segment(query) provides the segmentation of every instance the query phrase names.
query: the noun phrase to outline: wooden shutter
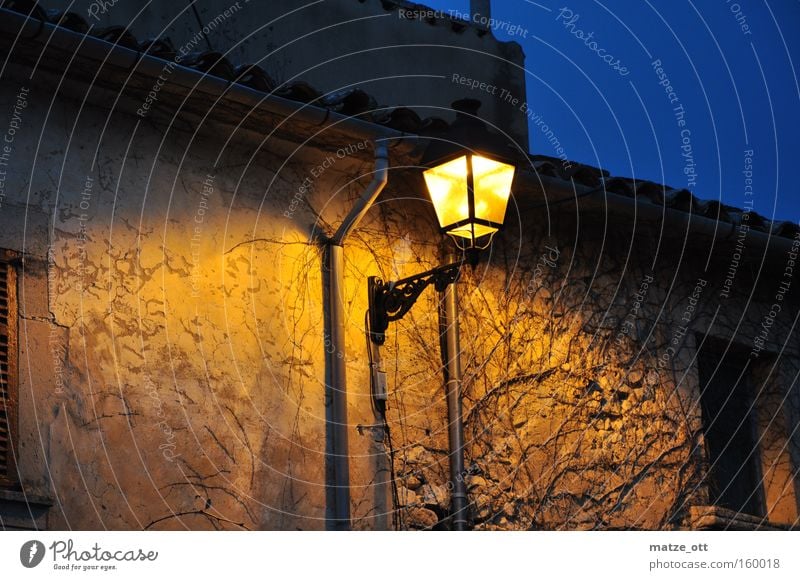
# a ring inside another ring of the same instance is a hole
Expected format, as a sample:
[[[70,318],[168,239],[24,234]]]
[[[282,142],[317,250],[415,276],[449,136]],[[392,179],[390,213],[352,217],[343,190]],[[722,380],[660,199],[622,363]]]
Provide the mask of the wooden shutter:
[[[15,464],[15,451],[17,407],[17,375],[16,371],[17,341],[16,277],[14,267],[7,262],[0,262],[0,485],[14,483],[17,479]]]

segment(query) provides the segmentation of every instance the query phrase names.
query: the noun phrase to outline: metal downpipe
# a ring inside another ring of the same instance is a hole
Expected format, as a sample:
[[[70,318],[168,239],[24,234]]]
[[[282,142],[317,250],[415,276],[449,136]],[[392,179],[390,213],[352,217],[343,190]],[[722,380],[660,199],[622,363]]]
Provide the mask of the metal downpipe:
[[[344,295],[344,243],[348,235],[358,224],[388,182],[388,148],[385,142],[375,142],[375,168],[372,180],[331,239],[325,244],[323,261],[324,298],[327,312],[325,336],[326,368],[326,392],[330,399],[331,410],[328,425],[329,449],[332,456],[331,466],[333,491],[327,495],[333,502],[332,517],[328,518],[328,528],[338,530],[349,530],[351,526],[350,500],[349,445],[349,426],[347,413],[346,353]]]
[[[324,267],[326,271],[326,298],[327,322],[325,346],[326,358],[326,393],[331,409],[328,418],[328,434],[329,444],[327,450],[331,458],[331,471],[328,484],[333,486],[332,494],[328,493],[329,501],[333,501],[333,507],[328,516],[328,529],[347,530],[350,526],[349,458],[345,360],[345,331],[343,299],[343,247],[328,243],[325,248]]]

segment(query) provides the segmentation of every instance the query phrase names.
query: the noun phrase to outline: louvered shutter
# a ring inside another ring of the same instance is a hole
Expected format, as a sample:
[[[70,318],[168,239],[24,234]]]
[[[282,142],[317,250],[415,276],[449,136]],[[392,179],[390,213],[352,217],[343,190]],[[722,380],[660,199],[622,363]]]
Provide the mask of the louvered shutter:
[[[17,479],[14,458],[13,446],[16,432],[17,401],[16,384],[16,325],[17,321],[16,300],[16,281],[14,268],[6,262],[0,262],[0,483],[9,483]]]

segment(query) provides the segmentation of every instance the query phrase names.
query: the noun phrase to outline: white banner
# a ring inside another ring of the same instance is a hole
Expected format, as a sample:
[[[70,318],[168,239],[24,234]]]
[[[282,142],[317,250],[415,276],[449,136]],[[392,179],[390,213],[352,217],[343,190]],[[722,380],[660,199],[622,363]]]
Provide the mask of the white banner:
[[[260,578],[317,578],[351,580],[362,578],[401,579],[464,576],[484,578],[612,577],[616,579],[667,578],[800,578],[798,550],[800,537],[796,532],[475,532],[467,533],[183,532],[7,532],[0,534],[0,559],[4,578],[162,578],[190,574],[192,578],[227,578],[254,573]]]

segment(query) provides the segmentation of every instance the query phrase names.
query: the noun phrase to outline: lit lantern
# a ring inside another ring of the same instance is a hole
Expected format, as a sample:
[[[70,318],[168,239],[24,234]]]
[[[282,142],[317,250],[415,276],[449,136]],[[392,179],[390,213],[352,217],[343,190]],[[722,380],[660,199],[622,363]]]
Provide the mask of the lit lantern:
[[[452,104],[458,111],[456,120],[446,134],[435,141],[427,148],[425,165],[429,168],[422,173],[442,231],[452,236],[458,246],[463,249],[483,249],[491,243],[492,236],[502,227],[516,167],[500,157],[497,152],[504,152],[509,147],[498,135],[489,133],[484,124],[475,115],[480,102],[466,99]]]
[[[455,238],[465,238],[467,247],[478,247],[480,239],[493,235],[502,226],[510,193],[515,170],[514,166],[479,155],[468,154],[441,164],[424,172],[425,181],[442,230]]]

